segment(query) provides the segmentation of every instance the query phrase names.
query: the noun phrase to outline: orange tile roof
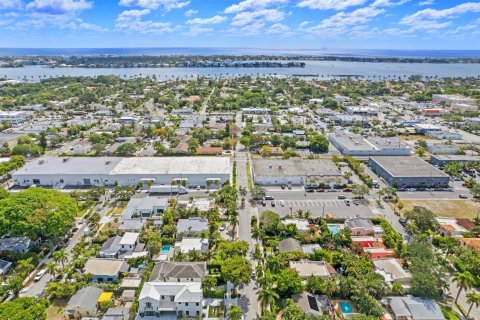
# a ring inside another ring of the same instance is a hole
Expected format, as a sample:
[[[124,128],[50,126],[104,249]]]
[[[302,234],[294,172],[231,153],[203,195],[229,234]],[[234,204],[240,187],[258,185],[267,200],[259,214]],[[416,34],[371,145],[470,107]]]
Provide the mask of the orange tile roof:
[[[480,249],[480,238],[461,238],[459,240],[469,247],[475,249]]]

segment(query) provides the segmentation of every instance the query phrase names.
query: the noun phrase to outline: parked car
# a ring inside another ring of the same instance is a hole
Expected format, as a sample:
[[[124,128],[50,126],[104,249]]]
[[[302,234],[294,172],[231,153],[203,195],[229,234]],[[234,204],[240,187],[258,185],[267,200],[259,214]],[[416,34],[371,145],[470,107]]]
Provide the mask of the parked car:
[[[262,206],[266,207],[264,206],[266,206],[266,202],[264,199],[262,202]]]
[[[271,204],[272,205],[270,206],[275,207],[275,203],[272,199]]]
[[[274,200],[274,196],[268,195],[266,195],[264,199],[267,200]]]
[[[466,194],[459,194],[459,198],[463,199],[467,199],[468,197],[468,195]]]
[[[283,208],[285,206],[285,202],[286,201],[282,200],[281,199],[280,204]]]
[[[221,230],[219,231],[224,231],[226,228],[226,224],[222,224],[219,229]]]
[[[38,282],[44,275],[46,273],[46,269],[43,269],[39,271],[34,278],[34,282]]]
[[[360,200],[356,199],[354,199],[353,202],[355,205],[359,205],[360,204]]]
[[[285,189],[285,185],[283,183],[281,186],[281,189]]]
[[[287,186],[288,190],[291,190],[292,188],[292,186],[290,184]]]
[[[347,188],[343,189],[343,192],[352,192],[352,189],[350,188]]]
[[[339,196],[338,194],[338,199],[342,200],[347,198],[344,196],[346,195],[341,194]]]
[[[406,227],[407,223],[408,222],[404,219],[399,219],[399,223],[404,227]]]
[[[344,201],[347,206],[351,206],[349,205],[351,204],[349,199],[345,199]]]

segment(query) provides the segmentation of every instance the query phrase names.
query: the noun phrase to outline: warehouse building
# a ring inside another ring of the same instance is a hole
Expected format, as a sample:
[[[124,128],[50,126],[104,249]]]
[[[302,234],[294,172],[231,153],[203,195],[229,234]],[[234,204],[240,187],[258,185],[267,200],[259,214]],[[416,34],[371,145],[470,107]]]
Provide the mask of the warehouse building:
[[[210,184],[221,185],[230,180],[230,157],[132,157],[128,158],[114,157],[74,157],[70,158],[48,157],[43,157],[39,160],[30,162],[11,175],[15,186],[26,187],[33,185],[53,187],[59,189],[70,187],[111,186],[117,183],[122,186],[132,185],[137,186],[140,181],[144,184],[151,183],[155,185],[170,185],[174,183],[180,184],[186,187],[204,187]]]
[[[24,111],[0,111],[0,123],[8,122],[15,126],[20,124],[26,121],[27,119],[27,113]]]
[[[407,156],[411,154],[411,149],[400,140],[394,137],[390,138],[376,137],[371,137],[365,138],[361,135],[345,132],[338,131],[338,132],[329,135],[328,138],[329,142],[343,155],[358,156]]]
[[[369,164],[374,172],[382,178],[384,179],[387,184],[400,188],[417,187],[444,187],[448,186],[450,178],[448,175],[419,158],[417,157],[399,156],[401,157],[369,157]]]
[[[309,187],[317,187],[323,185],[333,187],[338,185],[342,185],[346,182],[341,172],[330,159],[316,159],[312,160],[306,159],[300,159],[295,159],[282,160],[278,159],[259,159],[253,161],[253,174],[255,183],[261,185],[303,185]]]
[[[480,156],[458,155],[432,155],[430,159],[430,163],[442,167],[448,163],[455,162],[461,163],[474,162],[479,162],[480,160]]]

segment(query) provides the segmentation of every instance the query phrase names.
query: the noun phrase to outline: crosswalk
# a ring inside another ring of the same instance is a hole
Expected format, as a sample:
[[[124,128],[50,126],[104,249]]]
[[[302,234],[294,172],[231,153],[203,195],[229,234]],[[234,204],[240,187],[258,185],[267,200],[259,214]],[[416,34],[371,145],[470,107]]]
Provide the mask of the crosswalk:
[[[303,200],[284,200],[285,203],[285,207],[324,207],[322,206],[329,207],[339,207],[346,206],[345,202],[342,200],[333,200],[335,199],[327,200],[320,199],[312,200],[307,199]],[[279,200],[275,202],[279,203]]]

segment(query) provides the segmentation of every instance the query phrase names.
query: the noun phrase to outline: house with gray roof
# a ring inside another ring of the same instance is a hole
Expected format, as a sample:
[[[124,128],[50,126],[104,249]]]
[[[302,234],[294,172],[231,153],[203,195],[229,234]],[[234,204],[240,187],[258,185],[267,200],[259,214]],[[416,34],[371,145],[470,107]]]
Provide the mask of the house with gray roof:
[[[32,246],[34,246],[34,242],[28,238],[26,237],[21,236],[19,237],[11,237],[0,239],[0,251],[5,251],[17,253],[25,253],[29,251]]]
[[[127,205],[122,213],[122,219],[141,218],[147,218],[161,215],[168,207],[168,199],[161,197],[150,196],[146,197],[138,198],[133,196],[129,201]]]
[[[352,232],[352,236],[364,236],[373,235],[374,233],[374,226],[370,220],[366,218],[360,217],[352,217],[354,218],[350,218],[345,221],[345,226],[349,228]]]
[[[86,263],[84,269],[85,273],[88,273],[92,275],[92,281],[101,282],[110,282],[118,279],[123,272],[127,272],[129,267],[126,261],[117,259],[90,258]]]
[[[300,242],[297,240],[293,238],[288,238],[283,240],[278,243],[278,251],[282,253],[286,253],[299,251],[302,252],[302,248]]]
[[[308,315],[317,316],[328,315],[333,311],[333,307],[328,297],[324,295],[314,295],[305,291],[301,293],[294,295],[292,299],[298,307],[299,307]]]
[[[99,255],[102,258],[117,258],[119,252],[121,248],[120,242],[122,239],[122,237],[117,235],[118,236],[111,237],[106,240],[102,245]]]
[[[437,302],[428,299],[424,299],[412,296],[400,296],[398,297],[388,297],[381,301],[387,308],[391,314],[394,320],[402,320],[406,319],[411,320],[446,320]]]
[[[208,232],[209,228],[207,219],[203,217],[192,217],[187,219],[179,219],[177,225],[177,236],[182,236],[186,235],[191,236],[197,236],[203,233]]]
[[[80,319],[83,317],[92,317],[96,316],[97,312],[97,303],[99,298],[103,291],[102,289],[92,286],[88,286],[77,291],[77,293],[71,297],[65,309],[65,315],[67,319]]]
[[[155,265],[150,276],[149,281],[176,282],[201,282],[203,278],[207,273],[206,262],[177,262],[161,261]]]

